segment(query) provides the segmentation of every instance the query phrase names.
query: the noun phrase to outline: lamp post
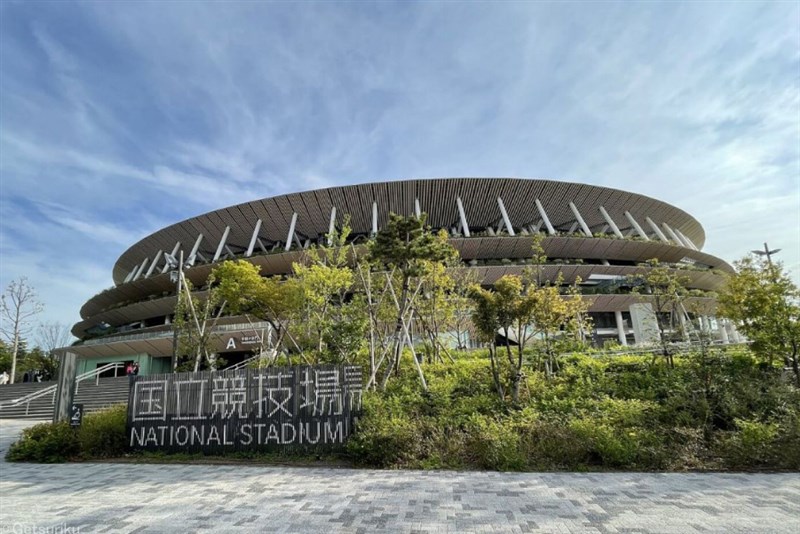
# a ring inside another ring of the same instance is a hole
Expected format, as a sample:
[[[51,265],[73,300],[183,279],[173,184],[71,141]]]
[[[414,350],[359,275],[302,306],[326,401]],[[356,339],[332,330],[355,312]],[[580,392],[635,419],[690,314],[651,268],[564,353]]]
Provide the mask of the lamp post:
[[[762,256],[766,256],[767,261],[771,269],[772,265],[771,256],[781,251],[781,249],[770,250],[766,242],[764,244],[764,250],[752,250],[751,252],[757,255]]]
[[[177,262],[173,255],[166,255],[168,263],[172,269],[170,273],[171,281],[176,282],[177,286],[176,296],[178,300],[181,298],[183,275],[184,262],[183,259],[183,250],[181,250]],[[175,317],[173,317],[172,327],[173,331],[173,346],[171,364],[172,373],[176,371],[177,366],[178,332],[175,326]]]

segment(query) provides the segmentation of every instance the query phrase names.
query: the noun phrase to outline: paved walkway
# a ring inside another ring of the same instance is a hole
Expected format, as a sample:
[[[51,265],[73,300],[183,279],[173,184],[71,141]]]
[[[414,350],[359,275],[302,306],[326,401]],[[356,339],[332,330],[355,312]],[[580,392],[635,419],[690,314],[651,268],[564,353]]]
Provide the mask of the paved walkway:
[[[40,465],[0,463],[0,532],[46,532],[31,527],[51,527],[50,532],[232,532],[533,532],[563,533],[654,532],[682,534],[700,532],[767,532],[800,533],[800,474],[649,474],[627,473],[591,474],[514,474],[470,472],[389,471],[307,468],[177,465],[91,464]],[[0,447],[23,426],[18,422],[0,421]]]

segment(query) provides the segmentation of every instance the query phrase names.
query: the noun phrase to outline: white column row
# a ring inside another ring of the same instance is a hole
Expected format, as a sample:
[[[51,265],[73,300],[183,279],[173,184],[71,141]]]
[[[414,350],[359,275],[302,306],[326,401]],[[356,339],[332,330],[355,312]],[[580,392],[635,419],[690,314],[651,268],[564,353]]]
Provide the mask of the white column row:
[[[237,256],[226,243],[230,233],[230,226],[226,226],[210,262],[199,250],[204,235],[199,234],[188,256],[187,263],[191,266],[196,264],[198,257],[207,263],[214,263],[223,259]],[[182,244],[178,241],[170,254],[165,254],[160,249],[145,273],[145,269],[150,259],[146,258],[126,276],[124,282],[134,281],[141,277],[148,278],[154,273],[157,265],[163,254],[165,264],[159,273],[165,273],[169,268],[169,260],[174,257]],[[699,250],[680,230],[671,228],[667,223],[662,223],[663,230],[647,215],[645,221],[655,235],[660,241]],[[522,228],[521,232],[527,235],[529,230],[537,233],[543,223],[549,235],[556,235],[557,232],[546,212],[540,199],[536,198],[534,202],[541,221],[537,224]],[[516,232],[502,199],[498,196],[497,203],[500,215],[500,222],[496,231],[488,226],[487,231],[494,235],[504,228],[510,236],[515,236]],[[294,241],[301,248],[307,247],[311,242],[307,239],[302,243],[296,231],[298,213],[293,212],[283,251],[289,251]],[[568,205],[575,218],[570,230],[572,232],[579,228],[586,237],[593,237],[591,230],[574,202],[570,201]],[[466,211],[462,199],[457,196],[456,205],[459,217],[457,227],[453,229],[465,237],[471,237]],[[263,220],[257,219],[244,257],[251,257],[257,244],[264,253],[269,252],[259,236]],[[599,211],[606,223],[603,233],[610,229],[617,238],[624,238],[623,233],[604,207],[600,204]],[[651,240],[649,235],[628,210],[624,214],[631,227],[631,231],[646,241]],[[372,202],[371,235],[376,235],[379,229],[377,201]],[[337,211],[332,206],[328,229],[329,236],[334,233]],[[419,217],[422,213],[419,199],[415,197],[414,206],[414,214]],[[328,236],[328,245],[333,242]]]

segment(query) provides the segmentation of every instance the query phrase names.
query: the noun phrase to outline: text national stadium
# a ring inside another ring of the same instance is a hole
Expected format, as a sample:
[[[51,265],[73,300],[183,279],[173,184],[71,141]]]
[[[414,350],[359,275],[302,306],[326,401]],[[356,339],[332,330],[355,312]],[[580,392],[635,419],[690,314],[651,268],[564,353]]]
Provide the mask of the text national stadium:
[[[580,278],[581,293],[592,302],[589,311],[594,326],[593,339],[599,345],[610,339],[624,345],[653,342],[645,325],[655,319],[653,309],[625,283],[628,278],[640,271],[642,263],[654,258],[688,276],[694,309],[709,310],[700,317],[722,342],[738,340],[737,331],[713,317],[713,292],[724,283],[718,272],[732,272],[731,266],[721,259],[701,251],[706,235],[699,221],[679,208],[650,197],[611,188],[542,179],[494,178],[448,178],[369,183],[308,191],[265,198],[217,210],[166,227],[133,244],[117,261],[112,272],[115,286],[91,298],[81,309],[82,321],[74,325],[71,333],[83,340],[69,349],[80,357],[79,374],[122,359],[139,362],[142,374],[169,372],[173,346],[171,324],[176,303],[176,286],[170,275],[170,258],[185,257],[185,275],[201,293],[215,264],[231,259],[245,260],[259,266],[263,275],[291,275],[293,262],[299,261],[307,248],[326,243],[326,236],[348,217],[352,244],[366,243],[387,221],[391,212],[402,215],[427,214],[427,222],[434,230],[445,229],[465,266],[476,271],[481,284],[488,287],[505,274],[521,274],[530,263],[532,235],[539,233],[548,260],[542,272],[552,281],[560,272],[566,285]],[[269,337],[269,325],[249,321],[244,317],[222,317],[216,327],[216,350],[229,364],[244,361]]]

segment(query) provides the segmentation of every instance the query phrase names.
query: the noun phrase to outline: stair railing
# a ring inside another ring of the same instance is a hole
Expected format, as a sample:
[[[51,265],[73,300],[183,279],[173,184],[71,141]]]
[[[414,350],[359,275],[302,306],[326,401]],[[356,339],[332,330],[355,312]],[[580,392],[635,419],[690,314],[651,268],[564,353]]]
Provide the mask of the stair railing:
[[[29,414],[30,403],[34,400],[49,394],[52,395],[51,400],[51,405],[55,405],[55,397],[58,387],[57,383],[41,390],[36,391],[24,396],[0,404],[0,412],[3,408],[14,407],[24,404],[26,405],[25,415]],[[92,378],[96,378],[96,385],[99,384],[99,375],[107,371],[125,366],[125,363],[110,363],[79,375],[75,377],[76,386],[75,393],[77,393],[80,382]]]
[[[272,359],[275,354],[275,349],[271,349],[260,353],[256,353],[256,354],[238,363],[222,369],[217,372],[231,371],[240,369],[245,367],[251,362],[260,358],[268,357]]]

